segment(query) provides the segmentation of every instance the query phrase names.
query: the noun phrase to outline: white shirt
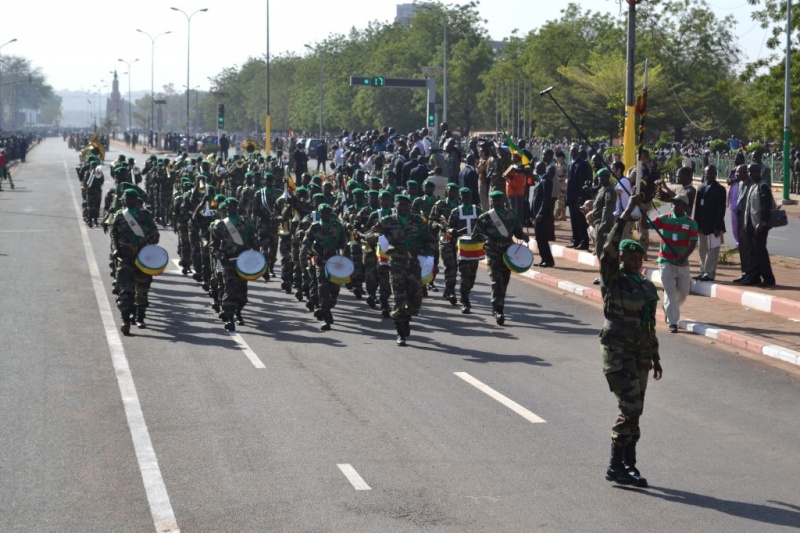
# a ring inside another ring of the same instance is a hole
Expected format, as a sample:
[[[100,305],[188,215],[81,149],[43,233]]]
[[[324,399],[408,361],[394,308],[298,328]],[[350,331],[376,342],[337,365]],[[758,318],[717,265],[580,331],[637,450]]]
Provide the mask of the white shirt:
[[[626,177],[623,177],[619,179],[615,189],[617,192],[617,200],[614,213],[615,216],[620,216],[627,206],[630,198],[630,192],[632,191],[630,179]]]

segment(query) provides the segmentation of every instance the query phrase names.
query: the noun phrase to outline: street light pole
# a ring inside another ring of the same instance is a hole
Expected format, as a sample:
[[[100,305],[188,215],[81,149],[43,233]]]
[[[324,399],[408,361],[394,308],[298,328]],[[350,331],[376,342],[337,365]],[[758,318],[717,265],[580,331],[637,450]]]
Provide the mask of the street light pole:
[[[208,12],[207,8],[200,9],[193,12],[189,15],[184,11],[178,8],[172,7],[170,9],[181,13],[187,18],[187,80],[186,85],[187,89],[186,94],[186,149],[188,152],[189,144],[189,121],[190,99],[189,89],[190,85],[190,42],[191,20],[194,15],[200,12]]]
[[[2,102],[0,98],[0,130],[2,130],[3,112]],[[7,45],[17,41],[17,38],[14,38],[0,45],[0,57],[1,55],[1,51],[3,47]],[[2,66],[0,63],[0,95],[2,90]]]
[[[323,83],[324,79],[323,74],[323,60],[321,51],[318,45],[317,49],[316,49],[319,55],[320,76],[319,85],[319,138],[323,140]],[[310,50],[314,51],[315,49],[307,44],[303,45]]]
[[[128,66],[128,108],[129,112],[128,123],[128,129],[132,131],[132,113],[131,94],[131,90],[132,64],[140,60],[138,58],[131,61],[126,61],[122,59],[117,60],[124,63]]]
[[[151,40],[151,115],[149,125],[149,130],[153,132],[155,128],[154,115],[154,49],[155,41],[161,36],[166,35],[171,33],[171,31],[162,32],[154,37],[150,34],[140,29],[136,29],[136,31],[145,35]]]

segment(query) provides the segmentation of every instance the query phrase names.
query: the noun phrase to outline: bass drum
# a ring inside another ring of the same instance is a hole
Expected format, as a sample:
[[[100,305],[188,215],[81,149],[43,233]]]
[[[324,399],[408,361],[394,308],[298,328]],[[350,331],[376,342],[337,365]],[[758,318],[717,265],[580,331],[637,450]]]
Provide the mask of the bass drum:
[[[434,277],[433,269],[434,265],[434,260],[433,256],[418,256],[418,260],[420,264],[421,270],[421,281],[423,286],[427,285],[433,281]]]
[[[354,264],[352,260],[346,257],[339,255],[333,255],[325,263],[325,272],[328,280],[337,285],[345,285],[351,282],[354,271]]]
[[[160,246],[151,244],[143,247],[139,252],[135,261],[137,268],[144,273],[153,276],[158,276],[164,272],[169,261],[169,256],[167,251]]]
[[[504,254],[503,259],[506,266],[511,270],[518,273],[522,273],[528,270],[532,266],[534,258],[533,254],[525,243],[511,244]]]
[[[236,260],[236,266],[237,274],[243,279],[250,281],[255,280],[263,276],[267,269],[267,262],[265,257],[260,252],[253,250],[247,250],[239,254]]]

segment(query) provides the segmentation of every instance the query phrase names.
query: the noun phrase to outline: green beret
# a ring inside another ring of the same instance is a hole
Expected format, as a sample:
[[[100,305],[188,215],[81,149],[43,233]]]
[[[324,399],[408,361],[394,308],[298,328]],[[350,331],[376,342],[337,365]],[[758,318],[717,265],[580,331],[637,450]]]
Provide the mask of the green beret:
[[[598,177],[606,176],[610,176],[611,174],[610,170],[607,168],[603,168],[596,172],[595,176]]]
[[[360,183],[354,180],[349,180],[347,183],[347,187],[356,187],[360,186]]]
[[[390,191],[386,190],[382,190],[381,192],[380,190],[380,198],[382,198],[387,197],[391,199],[392,197],[392,195]]]
[[[381,182],[381,178],[374,176],[375,177],[371,177],[370,180],[371,183],[379,183]]]
[[[321,184],[322,182],[322,177],[317,175],[312,177],[311,180],[314,183]]]
[[[276,152],[277,155],[280,155],[284,152],[280,149],[277,149]]]
[[[359,188],[354,188],[352,192],[353,195],[364,195],[365,193],[365,191],[363,189]]]
[[[219,205],[223,203],[226,199],[225,195],[221,194],[218,194],[213,197],[214,202],[215,202]]]
[[[318,211],[322,212],[327,210],[332,212],[333,208],[330,204],[326,203],[321,203],[318,207]]]
[[[245,178],[253,178],[255,174],[254,172],[250,171],[245,173]]]
[[[322,189],[319,185],[315,183],[311,183],[308,188],[310,192],[321,191]]]
[[[404,194],[396,194],[394,198],[395,202],[400,202],[402,201],[411,202],[411,200],[409,196]]]
[[[294,191],[296,195],[303,194],[308,194],[309,192],[309,190],[305,187],[302,186],[297,188]]]
[[[373,189],[369,189],[366,194],[370,195],[371,196],[378,196],[380,193],[380,191]]]
[[[419,186],[419,183],[415,180],[408,180],[407,182],[407,186],[412,186],[410,185]]]
[[[142,201],[142,197],[140,193],[135,189],[131,188],[128,188],[123,191],[124,196],[129,196],[135,198]]]
[[[390,169],[391,170],[385,171],[385,175],[388,176],[394,176],[396,177],[397,175],[395,171]]]
[[[493,190],[489,195],[490,198],[496,198],[505,197],[505,193],[503,191],[499,190]]]
[[[127,161],[130,163],[131,162],[135,162],[135,159],[132,157],[128,157]]]
[[[324,194],[320,193],[317,193],[312,196],[312,200],[317,201],[315,200],[320,200],[324,201],[327,199]]]
[[[355,171],[355,175],[357,176],[361,175],[365,175],[365,171],[362,169],[358,169]]]
[[[118,157],[118,161],[124,162],[125,161],[125,157],[124,154],[120,154]]]
[[[446,186],[446,190],[448,190],[452,188],[459,189],[458,184],[452,182],[448,182]]]
[[[436,183],[433,180],[429,179],[427,179],[423,181],[423,187],[432,186],[436,187]]]
[[[114,174],[115,173],[119,172],[117,171],[125,170],[125,171],[129,169],[125,166],[118,166],[113,169]]]
[[[625,239],[620,242],[619,246],[619,250],[623,252],[638,252],[643,254],[647,253],[645,249],[638,241],[631,239]]]
[[[150,160],[154,160],[158,158],[157,157],[156,154],[150,154],[149,157]]]
[[[472,190],[470,188],[466,187],[463,187],[459,189],[459,193],[462,194],[472,194]]]
[[[237,205],[238,206],[239,205],[239,201],[236,198],[232,197],[227,197],[225,201],[225,204]]]
[[[275,176],[271,173],[267,172],[264,176],[265,179],[268,180],[274,180]]]

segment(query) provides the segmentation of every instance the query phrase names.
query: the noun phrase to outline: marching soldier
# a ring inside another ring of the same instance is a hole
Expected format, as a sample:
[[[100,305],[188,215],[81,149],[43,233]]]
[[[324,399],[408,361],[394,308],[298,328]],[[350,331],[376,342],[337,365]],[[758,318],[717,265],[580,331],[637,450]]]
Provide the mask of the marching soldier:
[[[210,272],[211,272],[210,281],[209,293],[213,301],[212,305],[212,309],[218,313],[220,319],[225,320],[225,314],[221,312],[221,301],[224,290],[224,278],[223,274],[224,270],[221,263],[217,259],[213,251],[218,248],[216,241],[216,226],[221,223],[227,216],[227,211],[224,204],[226,197],[222,194],[218,194],[214,196],[214,202],[217,207],[214,220],[210,221],[208,232],[208,241]]]
[[[390,261],[387,250],[382,251],[383,255],[379,260],[377,246],[377,239],[373,242],[367,238],[366,242],[373,251],[375,259],[376,268],[373,272],[365,271],[367,278],[367,287],[377,287],[382,315],[385,318],[391,318],[391,310],[389,304],[392,289],[391,285],[389,265]],[[384,190],[379,193],[379,209],[373,211],[365,226],[365,233],[367,234],[384,218],[392,216],[396,214],[396,209],[392,207],[392,201],[393,197],[389,191]],[[374,277],[372,282],[368,279],[372,274]]]
[[[446,196],[435,203],[430,215],[429,224],[435,235],[439,235],[439,255],[444,266],[445,288],[442,296],[450,301],[451,305],[457,305],[457,299],[455,289],[457,278],[456,249],[455,244],[447,230],[447,221],[452,211],[458,207],[458,197],[459,189],[457,184],[451,182],[446,185]],[[438,265],[436,256],[433,264]]]
[[[204,291],[210,291],[211,275],[211,265],[209,243],[209,237],[210,225],[216,218],[217,205],[214,197],[216,192],[214,186],[208,185],[206,188],[206,193],[195,209],[190,222],[192,226],[197,229],[199,236],[199,248],[198,253],[195,257],[194,250],[192,261],[195,267],[195,275],[199,277]]]
[[[410,318],[418,314],[423,299],[421,276],[421,266],[418,260],[419,255],[432,256],[435,246],[435,239],[420,215],[411,213],[411,199],[405,195],[396,195],[397,214],[381,218],[368,234],[374,244],[382,234],[389,240],[390,269],[391,283],[394,296],[394,305],[392,313],[397,332],[397,345],[406,346],[406,339],[410,334]]]
[[[491,210],[479,216],[473,236],[474,240],[484,241],[484,248],[487,259],[491,284],[491,300],[494,316],[498,325],[503,325],[505,320],[504,313],[504,304],[507,287],[510,280],[511,271],[504,261],[503,256],[507,249],[513,242],[512,237],[528,242],[530,237],[524,233],[517,213],[505,206],[505,193],[500,190],[494,190],[489,194],[492,206]]]
[[[311,224],[304,236],[302,256],[307,260],[313,255],[314,259],[313,265],[316,282],[316,291],[310,295],[310,301],[314,301],[318,308],[315,312],[315,317],[324,321],[320,329],[324,331],[330,330],[333,320],[331,309],[335,307],[339,291],[339,285],[331,282],[326,274],[326,264],[331,257],[338,254],[346,245],[346,233],[339,219],[333,216],[333,207],[326,203],[321,203],[318,208],[319,219]]]
[[[367,205],[366,203],[364,190],[360,188],[353,188],[352,193],[353,203],[347,206],[347,211],[344,215],[347,227],[351,232],[352,239],[348,241],[346,257],[350,257],[354,264],[354,271],[352,279],[352,288],[354,295],[357,299],[361,299],[363,292],[363,286],[365,279],[364,264],[362,254],[361,242],[356,231],[356,219],[359,212]]]
[[[306,234],[313,223],[318,221],[319,217],[319,206],[326,200],[322,193],[313,194],[312,201],[312,210],[300,221],[297,232],[300,242],[299,241],[300,250],[299,259],[301,268],[302,284],[303,293],[308,299],[306,303],[306,308],[313,313],[319,303],[316,299],[317,291],[317,281],[316,270],[310,260],[310,255],[302,253],[302,246]]]
[[[247,296],[247,281],[238,275],[236,267],[236,260],[240,253],[246,250],[252,249],[257,246],[255,231],[251,219],[239,214],[239,201],[232,197],[228,197],[225,201],[227,216],[214,226],[214,235],[213,240],[214,246],[213,255],[223,268],[224,288],[221,302],[222,312],[224,316],[226,330],[235,331],[234,319],[239,325],[245,324],[241,313],[248,301]]]
[[[182,191],[175,192],[172,208],[173,231],[178,235],[178,249],[179,263],[182,268],[182,274],[187,275],[191,272],[192,262],[192,252],[191,247],[189,223],[192,213],[189,206],[186,201],[187,195],[192,192],[193,184],[189,178],[181,180]]]
[[[366,284],[367,298],[366,302],[373,310],[377,305],[376,293],[378,288],[377,271],[377,258],[375,250],[366,242],[365,235],[369,228],[368,224],[373,213],[380,208],[379,191],[370,189],[367,193],[369,199],[367,206],[361,208],[356,215],[353,222],[355,234],[359,237],[362,242],[360,252],[363,275],[363,279]]]
[[[290,227],[292,241],[293,287],[295,290],[295,296],[298,301],[302,301],[304,294],[307,290],[303,273],[303,266],[300,256],[300,249],[304,235],[301,231],[301,224],[304,218],[312,212],[315,208],[309,201],[309,192],[307,188],[303,187],[299,187],[295,190],[296,200]]]
[[[663,375],[656,334],[656,306],[659,298],[654,284],[640,273],[646,249],[638,242],[630,239],[620,241],[624,227],[635,207],[645,203],[640,196],[631,196],[627,207],[611,230],[600,258],[601,288],[604,304],[605,323],[600,335],[604,373],[610,389],[617,397],[619,411],[612,430],[612,446],[610,462],[605,479],[621,485],[649,486],[636,467],[636,446],[640,437],[639,422],[642,412],[649,371],[653,369],[653,378],[658,381]]]
[[[117,304],[121,314],[122,323],[121,330],[124,335],[130,335],[131,318],[133,314],[139,328],[145,328],[145,310],[149,306],[148,293],[153,277],[136,268],[135,261],[138,253],[146,244],[158,244],[159,234],[151,213],[143,208],[143,198],[136,189],[124,189],[124,208],[118,211],[115,215],[110,228],[114,252],[113,256],[116,264],[116,280],[118,291]]]
[[[99,165],[98,161],[94,160],[90,164],[90,170],[85,180],[86,222],[90,228],[94,225],[98,225],[98,219],[100,210],[100,206],[102,198],[102,189],[104,182],[104,176],[102,170]]]
[[[480,208],[472,203],[472,190],[466,187],[459,189],[461,200],[459,207],[451,211],[446,230],[450,233],[452,241],[457,241],[459,237],[472,238],[472,234],[481,212]],[[474,285],[478,268],[478,258],[463,257],[459,253],[458,262],[458,269],[460,276],[460,283],[459,290],[460,294],[461,312],[468,315],[471,311],[471,306],[469,295]]]

